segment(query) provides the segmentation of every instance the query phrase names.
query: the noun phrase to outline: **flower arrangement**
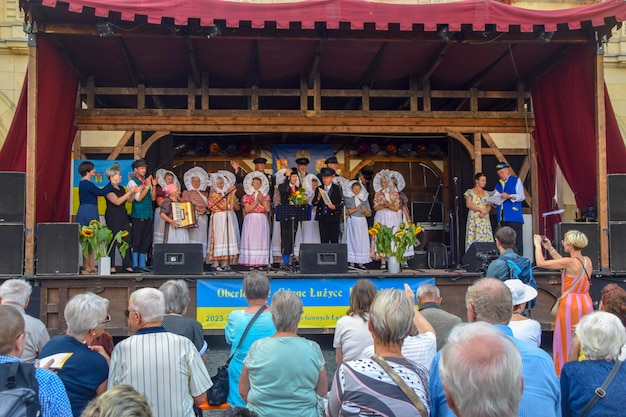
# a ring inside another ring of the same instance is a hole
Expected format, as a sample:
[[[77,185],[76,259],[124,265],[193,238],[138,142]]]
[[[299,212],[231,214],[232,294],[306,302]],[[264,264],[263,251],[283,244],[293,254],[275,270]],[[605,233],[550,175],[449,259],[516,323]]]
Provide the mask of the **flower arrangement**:
[[[87,258],[93,251],[96,261],[103,257],[106,257],[113,247],[116,242],[121,245],[119,249],[123,258],[129,246],[123,239],[130,233],[125,230],[118,231],[114,236],[111,230],[105,225],[96,220],[92,220],[88,226],[81,226],[79,233],[79,238],[83,256]]]
[[[292,205],[299,206],[308,205],[309,203],[306,197],[306,193],[305,188],[301,186],[296,189],[294,193],[289,196],[289,203]]]
[[[398,259],[402,259],[408,247],[417,241],[417,235],[423,230],[420,225],[409,222],[400,224],[396,229],[388,226],[382,225],[378,222],[375,222],[372,228],[368,229],[368,233],[375,238],[376,252],[380,255],[387,257],[394,256]]]

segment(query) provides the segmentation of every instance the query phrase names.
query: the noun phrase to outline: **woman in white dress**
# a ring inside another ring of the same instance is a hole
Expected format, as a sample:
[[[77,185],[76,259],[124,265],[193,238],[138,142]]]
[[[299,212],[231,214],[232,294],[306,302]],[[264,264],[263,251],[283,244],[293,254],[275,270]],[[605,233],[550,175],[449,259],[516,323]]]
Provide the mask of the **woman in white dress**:
[[[179,227],[178,223],[173,218],[172,202],[180,202],[180,188],[175,184],[168,184],[163,190],[166,198],[162,201],[160,209],[159,216],[164,223],[164,243],[189,243],[189,238],[187,229]]]
[[[213,266],[214,270],[219,272],[226,271],[230,271],[230,265],[236,262],[239,251],[239,233],[237,220],[233,210],[239,210],[239,204],[235,195],[236,189],[234,179],[232,183],[223,175],[224,171],[219,171],[216,173],[211,174],[211,189],[208,206],[212,214],[209,227],[209,238],[208,257]]]
[[[411,220],[410,214],[408,208],[408,198],[403,191],[406,185],[405,180],[402,174],[396,171],[391,171],[391,181],[396,192],[397,191],[400,198],[400,208],[398,211],[399,220],[400,224],[410,222]],[[404,268],[408,268],[408,264],[407,259],[411,258],[415,255],[414,246],[410,245],[405,249],[404,260],[402,266]]]
[[[346,220],[345,233],[348,253],[347,256],[350,265],[363,270],[367,268],[363,265],[372,261],[370,254],[370,244],[368,230],[367,217],[371,216],[371,210],[368,199],[368,193],[357,179],[346,184],[343,189]]]
[[[374,176],[373,187],[375,192],[374,201],[374,206],[375,214],[374,221],[386,226],[393,228],[397,228],[400,224],[398,212],[400,209],[400,198],[398,192],[393,189],[391,179],[391,170],[383,169]],[[375,252],[376,248],[375,243],[375,236],[371,241],[371,249],[372,259],[381,260],[381,269],[386,269],[386,257],[380,255]]]
[[[301,227],[298,227],[295,239],[294,250],[294,254],[298,257],[301,243],[321,243],[319,228],[319,222],[315,218],[317,206],[312,207],[311,221],[300,221]],[[315,195],[315,191],[319,184],[319,178],[314,174],[307,174],[302,181],[302,185],[305,190],[307,201],[311,204]]]
[[[164,239],[165,223],[160,215],[160,207],[165,198],[164,190],[167,185],[172,184],[176,184],[180,188],[180,183],[175,174],[171,171],[161,168],[156,171],[155,176],[157,179],[158,184],[156,190],[156,206],[154,215],[153,234],[153,245],[164,243]]]
[[[508,324],[516,338],[533,345],[539,347],[541,343],[542,332],[540,323],[523,315],[527,302],[536,298],[538,293],[536,289],[531,286],[524,284],[520,279],[510,279],[503,282],[511,290],[513,305],[512,310],[513,312],[510,323]]]
[[[246,175],[243,182],[245,194],[242,199],[244,216],[241,239],[239,264],[249,266],[250,270],[258,269],[264,270],[267,265],[271,263],[270,258],[270,240],[268,215],[270,207],[270,199],[268,194],[269,188],[269,182],[266,176],[262,173],[254,171]]]
[[[201,243],[203,247],[203,254],[207,254],[208,238],[208,225],[209,221],[208,210],[208,192],[206,191],[210,182],[208,173],[202,168],[197,166],[188,170],[183,176],[186,189],[182,194],[181,200],[193,203],[196,213],[196,219],[198,227],[188,229],[189,239],[189,243]]]

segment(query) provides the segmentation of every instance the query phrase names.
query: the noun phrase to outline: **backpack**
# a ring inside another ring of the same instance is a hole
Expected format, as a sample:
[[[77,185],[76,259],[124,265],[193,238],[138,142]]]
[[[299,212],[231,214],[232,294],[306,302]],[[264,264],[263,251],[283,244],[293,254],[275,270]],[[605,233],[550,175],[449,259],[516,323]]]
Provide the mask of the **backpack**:
[[[36,417],[40,416],[40,406],[38,394],[38,382],[35,376],[35,368],[33,364],[17,362],[13,362],[0,364],[0,416],[5,417]]]
[[[522,256],[517,256],[514,258],[505,257],[510,273],[510,279],[519,279],[525,284],[537,289],[537,285],[533,275],[533,271],[531,262],[529,259]],[[527,303],[527,308],[533,308],[536,302],[536,298]]]
[[[448,255],[447,248],[445,244],[440,242],[428,242],[425,247],[425,251],[427,252],[428,256],[428,264],[429,268],[434,269],[443,269],[447,268],[448,264]]]

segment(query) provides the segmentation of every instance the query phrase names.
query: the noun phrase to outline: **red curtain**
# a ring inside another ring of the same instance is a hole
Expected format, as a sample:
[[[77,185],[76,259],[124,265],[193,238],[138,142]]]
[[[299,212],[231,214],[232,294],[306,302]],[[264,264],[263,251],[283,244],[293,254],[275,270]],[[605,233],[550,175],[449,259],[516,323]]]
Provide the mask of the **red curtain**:
[[[595,204],[597,192],[596,169],[596,149],[594,109],[595,97],[595,81],[594,47],[587,44],[576,47],[552,70],[532,86],[532,94],[536,128],[534,132],[538,157],[539,185],[539,209],[541,213],[551,211],[556,208],[553,204],[555,167],[554,160],[558,164],[575,195],[577,207],[582,208]],[[626,172],[626,147],[620,133],[608,94],[605,87],[607,154],[607,173],[619,173]],[[549,236],[552,236],[552,225],[558,221],[558,216],[552,216],[547,219]]]
[[[71,70],[60,56],[53,40],[39,34],[38,39],[38,112],[36,164],[36,222],[69,222],[70,202],[70,173],[72,144],[75,136],[74,115],[78,81]],[[25,80],[14,118],[5,142],[0,152],[0,170],[5,171],[26,172],[27,122],[27,87],[28,73]]]

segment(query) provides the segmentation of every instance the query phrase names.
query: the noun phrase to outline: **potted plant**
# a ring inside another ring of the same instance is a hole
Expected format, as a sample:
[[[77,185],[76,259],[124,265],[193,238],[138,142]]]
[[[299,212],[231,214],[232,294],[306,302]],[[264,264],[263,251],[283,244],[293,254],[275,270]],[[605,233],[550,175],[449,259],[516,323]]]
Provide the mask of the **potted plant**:
[[[120,230],[114,236],[110,229],[96,220],[92,220],[87,226],[81,226],[79,233],[79,239],[81,246],[83,256],[87,257],[94,252],[95,260],[98,263],[100,275],[110,275],[110,258],[108,255],[116,243],[120,244],[120,254],[124,257],[129,246],[123,239],[129,232],[125,230]]]
[[[422,230],[422,226],[410,222],[402,223],[397,227],[391,227],[375,222],[372,228],[367,232],[375,238],[375,242],[376,252],[380,255],[388,258],[388,267],[390,272],[399,272],[399,261],[402,260],[407,249],[410,245],[414,245],[417,241],[417,236]]]

